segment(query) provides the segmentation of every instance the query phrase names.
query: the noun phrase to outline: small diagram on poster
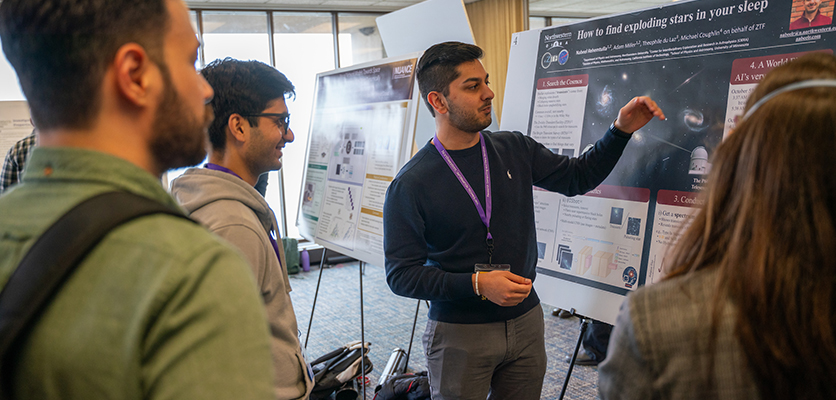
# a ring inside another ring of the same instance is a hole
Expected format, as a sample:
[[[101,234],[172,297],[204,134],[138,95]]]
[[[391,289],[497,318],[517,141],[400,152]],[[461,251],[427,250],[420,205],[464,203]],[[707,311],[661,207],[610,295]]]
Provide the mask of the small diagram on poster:
[[[308,206],[312,204],[315,191],[316,193],[316,183],[312,182],[306,182],[304,191],[302,197],[302,202],[303,206]]]
[[[334,180],[349,183],[362,184],[364,179],[366,158],[365,151],[366,140],[361,126],[349,123],[344,123],[339,134],[339,140],[337,140],[332,149],[329,168],[329,180]]]
[[[354,237],[358,218],[362,187],[358,185],[336,184],[330,184],[326,190],[323,207],[318,226],[317,237],[347,249],[353,249]]]
[[[549,209],[558,198],[557,224],[554,230],[554,236],[548,236],[548,232],[538,229],[538,241],[543,248],[543,253],[552,257],[544,257],[537,265],[577,282],[589,284],[619,292],[636,289],[644,242],[645,222],[648,209],[649,189],[602,185],[583,196],[568,197],[546,192],[535,192],[535,204],[547,206],[535,206],[536,218],[545,218],[541,214]]]

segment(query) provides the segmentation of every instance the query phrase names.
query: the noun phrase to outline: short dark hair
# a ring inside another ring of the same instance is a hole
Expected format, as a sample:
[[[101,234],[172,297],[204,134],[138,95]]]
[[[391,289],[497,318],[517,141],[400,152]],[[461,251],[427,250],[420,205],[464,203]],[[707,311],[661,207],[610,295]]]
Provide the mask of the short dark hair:
[[[258,114],[268,107],[268,103],[278,98],[284,98],[288,96],[295,96],[294,86],[283,73],[264,63],[255,60],[243,61],[230,58],[226,58],[222,60],[218,59],[205,66],[201,73],[214,90],[214,96],[210,103],[214,112],[215,118],[209,128],[209,138],[214,150],[224,150],[226,141],[226,128],[230,117],[233,113],[244,114]],[[254,117],[247,117],[248,122],[253,126],[258,126],[258,119]]]
[[[434,110],[428,99],[428,94],[433,91],[440,92],[445,96],[449,96],[449,85],[460,76],[456,68],[461,64],[480,59],[483,55],[482,49],[475,45],[458,42],[444,42],[432,46],[424,52],[418,63],[416,74],[422,98],[432,115],[436,116]]]
[[[119,48],[126,43],[134,42],[144,47],[152,61],[166,72],[162,48],[164,37],[170,23],[165,0],[1,0],[0,5],[0,36],[5,54],[15,69],[30,107],[34,123],[41,130],[61,127],[79,129],[89,128],[101,106],[100,90],[105,72]]]

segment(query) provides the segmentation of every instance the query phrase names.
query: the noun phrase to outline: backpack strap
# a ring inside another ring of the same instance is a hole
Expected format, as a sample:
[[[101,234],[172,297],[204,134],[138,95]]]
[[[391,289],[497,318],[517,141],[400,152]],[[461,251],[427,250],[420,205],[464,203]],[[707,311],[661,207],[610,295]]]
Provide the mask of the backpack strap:
[[[83,201],[61,217],[40,236],[24,257],[0,293],[0,380],[0,400],[11,397],[10,382],[10,362],[22,339],[75,268],[100,241],[113,229],[136,218],[154,214],[166,214],[192,221],[180,211],[154,200],[127,192],[106,192]]]

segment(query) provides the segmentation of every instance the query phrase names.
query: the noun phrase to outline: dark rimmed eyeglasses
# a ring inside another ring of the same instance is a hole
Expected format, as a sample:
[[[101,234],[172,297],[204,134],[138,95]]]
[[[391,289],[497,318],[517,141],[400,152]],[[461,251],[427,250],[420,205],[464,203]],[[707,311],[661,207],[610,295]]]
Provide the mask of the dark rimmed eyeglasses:
[[[240,114],[241,116],[248,117],[265,117],[271,119],[275,125],[286,132],[289,127],[290,117],[290,113],[257,113],[255,114]]]

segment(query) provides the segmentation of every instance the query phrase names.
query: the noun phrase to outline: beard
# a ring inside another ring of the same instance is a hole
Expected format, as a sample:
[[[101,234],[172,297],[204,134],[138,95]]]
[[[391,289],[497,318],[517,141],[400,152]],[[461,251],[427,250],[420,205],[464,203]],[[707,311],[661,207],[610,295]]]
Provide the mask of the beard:
[[[214,118],[210,107],[206,107],[203,118],[189,111],[174,88],[167,66],[161,65],[160,68],[165,85],[163,98],[158,107],[153,125],[154,133],[150,145],[151,152],[161,173],[171,169],[195,165],[205,159],[208,136],[207,131],[209,125]]]
[[[461,131],[468,132],[479,132],[490,126],[492,119],[491,115],[483,116],[478,112],[468,112],[458,107],[452,102],[448,103],[449,120],[450,124]],[[483,106],[491,104],[489,102]]]
[[[260,127],[252,127],[251,134],[251,142],[245,153],[245,160],[250,171],[255,175],[259,175],[271,171],[276,171],[282,168],[282,164],[281,159],[277,159],[275,155],[277,144],[270,141],[266,135],[262,132]]]

